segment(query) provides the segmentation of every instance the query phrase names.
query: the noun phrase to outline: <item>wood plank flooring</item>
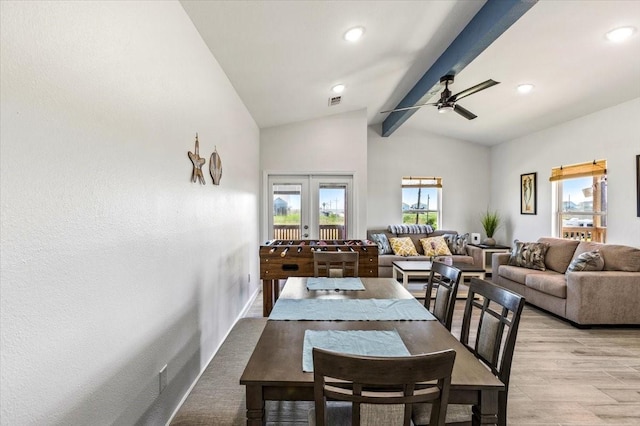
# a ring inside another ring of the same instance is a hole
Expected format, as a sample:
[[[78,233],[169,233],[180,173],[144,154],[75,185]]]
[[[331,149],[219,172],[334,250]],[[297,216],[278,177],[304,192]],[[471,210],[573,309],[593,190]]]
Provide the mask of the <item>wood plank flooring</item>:
[[[577,329],[568,323],[532,306],[527,305],[524,310],[517,341],[512,370],[508,407],[508,424],[514,426],[613,425],[640,425],[640,327],[629,328],[597,327],[590,329]],[[293,403],[268,403],[268,424],[304,425],[309,404]],[[465,300],[457,300],[452,333],[459,337]],[[247,316],[262,316],[262,301],[259,295]]]

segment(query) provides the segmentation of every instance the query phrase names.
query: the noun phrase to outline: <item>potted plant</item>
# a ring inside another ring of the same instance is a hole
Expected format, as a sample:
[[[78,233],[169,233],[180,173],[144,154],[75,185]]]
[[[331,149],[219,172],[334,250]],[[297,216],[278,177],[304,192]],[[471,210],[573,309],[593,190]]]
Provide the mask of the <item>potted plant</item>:
[[[493,236],[500,225],[500,221],[501,219],[499,215],[496,211],[492,212],[491,213],[488,209],[481,218],[481,223],[484,229],[487,236],[487,239],[484,240],[484,244],[492,246],[496,244],[496,242]]]

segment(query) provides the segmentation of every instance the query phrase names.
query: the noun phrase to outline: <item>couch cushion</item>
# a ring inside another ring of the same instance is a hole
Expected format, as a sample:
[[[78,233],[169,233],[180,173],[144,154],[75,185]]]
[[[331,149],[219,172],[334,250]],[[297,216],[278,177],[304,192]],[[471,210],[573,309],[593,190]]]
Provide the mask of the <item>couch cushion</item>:
[[[579,255],[585,252],[599,250],[601,255],[604,260],[604,266],[603,270],[608,271],[615,271],[640,272],[640,249],[634,247],[622,245],[597,243],[595,242],[580,242],[574,255],[574,259]]]
[[[446,241],[443,236],[436,237],[424,238],[420,240],[423,250],[425,256],[451,256],[452,254],[449,249]]]
[[[529,269],[521,267],[505,265],[500,265],[498,269],[498,274],[502,277],[521,284],[525,284],[525,280],[527,275],[534,274],[543,274],[543,271]]]
[[[416,250],[419,255],[423,255],[424,253],[422,245],[420,242],[420,239],[425,238],[429,235],[428,234],[422,233],[417,233],[415,234],[398,234],[397,237],[402,238],[410,238],[413,243]]]
[[[566,272],[589,271],[601,271],[604,266],[604,260],[600,254],[599,250],[595,250],[582,253],[572,260]]]
[[[392,254],[393,251],[389,242],[387,235],[383,233],[376,233],[370,235],[371,239],[378,245],[379,249],[379,254]]]
[[[528,287],[553,296],[566,299],[567,293],[567,286],[564,274],[562,274],[552,271],[548,271],[538,274],[528,274],[525,279],[525,285]]]
[[[469,241],[469,232],[464,234],[446,234],[443,236],[447,244],[449,249],[452,254],[463,255],[467,255],[467,245]]]
[[[547,237],[538,238],[538,242],[547,244],[548,248],[545,257],[545,265],[547,269],[550,269],[559,273],[564,273],[572,260],[574,253],[580,241],[557,238]]]
[[[515,239],[513,248],[508,263],[511,266],[516,266],[543,271],[547,270],[544,261],[548,245],[545,243],[521,242]]]
[[[395,255],[402,256],[418,256],[415,246],[410,237],[404,237],[402,238],[390,238],[389,240],[393,251]]]

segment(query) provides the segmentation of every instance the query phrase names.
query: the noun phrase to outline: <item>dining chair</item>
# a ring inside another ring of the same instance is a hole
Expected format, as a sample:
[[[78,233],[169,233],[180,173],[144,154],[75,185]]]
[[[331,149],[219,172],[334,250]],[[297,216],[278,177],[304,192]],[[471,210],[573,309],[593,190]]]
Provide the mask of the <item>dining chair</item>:
[[[348,277],[346,276],[358,277],[359,257],[359,253],[357,252],[316,251],[313,253],[314,259],[314,276],[317,277],[321,276],[332,277]]]
[[[449,330],[451,330],[453,314],[460,280],[462,275],[461,270],[440,262],[432,262],[430,275],[426,287],[424,306],[433,313],[434,316]],[[431,295],[435,286],[436,290],[435,295]]]
[[[389,425],[398,424],[406,426],[411,424],[412,403],[429,403],[433,408],[429,417],[433,425],[444,425],[453,366],[456,354],[452,349],[432,353],[401,357],[382,357],[360,356],[333,352],[313,347],[314,383],[314,393],[315,407],[309,413],[309,425]],[[432,382],[421,386],[416,385],[422,382]]]
[[[506,388],[498,394],[498,414],[497,425],[502,426],[507,426],[507,403],[510,374],[518,329],[521,316],[525,301],[523,297],[504,288],[487,281],[472,277],[469,287],[469,294],[466,302],[462,325],[460,341],[502,381]],[[447,424],[471,424],[472,411],[470,406],[454,404],[449,406],[447,418]],[[415,425],[429,425],[430,413],[430,406],[422,404],[414,407],[413,420]]]

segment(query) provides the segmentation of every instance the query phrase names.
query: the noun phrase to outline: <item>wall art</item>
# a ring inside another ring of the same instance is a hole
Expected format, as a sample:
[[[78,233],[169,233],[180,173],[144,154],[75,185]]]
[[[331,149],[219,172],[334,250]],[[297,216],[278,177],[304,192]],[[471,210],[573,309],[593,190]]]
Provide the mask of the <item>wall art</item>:
[[[535,171],[534,173],[521,174],[520,189],[521,187],[521,214],[527,214],[536,215],[537,205],[537,174]]]
[[[206,161],[205,159],[199,156],[199,146],[198,135],[196,132],[195,147],[194,153],[189,151],[188,155],[193,165],[192,173],[191,178],[191,182],[195,182],[198,180],[201,184],[205,184],[202,168]]]
[[[217,148],[215,146],[214,151],[211,155],[209,168],[210,174],[213,180],[213,185],[219,185],[221,179],[222,173],[222,162],[220,157],[217,152]]]

